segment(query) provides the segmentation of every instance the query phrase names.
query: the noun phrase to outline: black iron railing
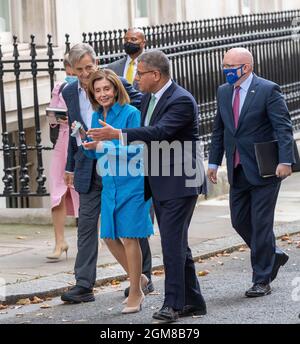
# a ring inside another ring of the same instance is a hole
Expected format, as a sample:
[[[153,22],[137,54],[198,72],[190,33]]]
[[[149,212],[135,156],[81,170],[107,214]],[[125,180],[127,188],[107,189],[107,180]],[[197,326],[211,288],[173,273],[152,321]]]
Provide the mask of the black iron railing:
[[[170,58],[174,80],[191,92],[197,101],[201,115],[200,126],[200,134],[205,146],[205,154],[207,155],[216,107],[216,91],[218,86],[224,82],[221,66],[223,54],[232,47],[241,46],[249,48],[253,53],[255,61],[255,71],[258,75],[274,81],[282,87],[291,115],[295,131],[300,129],[300,37],[295,36],[292,22],[295,17],[300,16],[300,10],[283,12],[226,18],[187,23],[171,24],[150,29],[145,28],[149,47],[156,47],[166,52]],[[43,57],[41,51],[37,52],[33,35],[32,34],[28,58],[20,55],[16,36],[14,36],[13,51],[12,56],[4,58],[0,48],[0,95],[2,134],[2,147],[4,163],[4,174],[2,179],[4,188],[0,195],[8,198],[10,206],[16,206],[14,202],[19,196],[23,201],[22,206],[29,206],[28,197],[48,195],[45,185],[46,178],[43,165],[43,152],[50,149],[41,140],[40,116],[42,109],[40,102],[38,80],[40,76],[49,78],[49,94],[55,83],[56,72],[63,70],[62,61],[62,54],[58,56],[53,47],[51,35],[48,35],[47,50]],[[93,40],[93,35],[88,35],[84,38],[95,48],[102,66],[123,56],[121,40],[123,35],[122,29],[118,37],[107,37],[103,40]],[[24,78],[32,84],[32,116],[34,120],[35,138],[34,144],[28,142],[26,135],[23,103],[24,91],[21,85]],[[13,136],[8,127],[8,112],[6,108],[6,90],[7,80],[15,85],[15,92],[17,119],[17,135]],[[66,35],[65,51],[69,51],[71,45],[69,35]],[[36,155],[32,159],[32,152]]]

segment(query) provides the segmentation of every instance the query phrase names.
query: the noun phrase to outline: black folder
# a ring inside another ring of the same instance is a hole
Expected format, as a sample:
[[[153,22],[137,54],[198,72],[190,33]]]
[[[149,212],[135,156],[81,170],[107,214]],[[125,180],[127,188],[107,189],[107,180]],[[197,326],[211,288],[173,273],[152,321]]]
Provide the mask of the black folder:
[[[279,162],[278,154],[278,141],[276,140],[267,142],[257,143],[254,144],[256,158],[260,175],[260,176],[264,178],[270,177],[276,175],[276,169]],[[299,153],[297,147],[296,141],[294,139],[294,152],[295,162],[292,166],[292,172],[300,172],[300,162]]]

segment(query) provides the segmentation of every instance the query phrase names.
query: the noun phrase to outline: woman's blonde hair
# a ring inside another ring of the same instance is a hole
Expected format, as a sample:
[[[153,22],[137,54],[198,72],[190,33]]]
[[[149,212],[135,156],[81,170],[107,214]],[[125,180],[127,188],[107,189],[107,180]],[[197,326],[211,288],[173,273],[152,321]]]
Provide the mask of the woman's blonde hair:
[[[113,86],[116,93],[116,101],[121,105],[127,104],[130,103],[130,99],[122,83],[116,73],[109,69],[100,69],[102,70],[98,70],[91,75],[88,85],[88,96],[94,110],[97,111],[99,110],[99,103],[95,100],[94,91],[94,85],[97,80],[107,79]]]

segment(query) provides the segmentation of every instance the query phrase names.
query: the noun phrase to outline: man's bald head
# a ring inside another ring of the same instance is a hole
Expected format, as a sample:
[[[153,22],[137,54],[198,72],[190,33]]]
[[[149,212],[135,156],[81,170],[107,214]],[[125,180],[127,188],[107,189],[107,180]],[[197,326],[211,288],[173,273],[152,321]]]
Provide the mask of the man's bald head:
[[[253,68],[254,61],[252,53],[247,49],[245,48],[239,47],[237,48],[233,48],[227,51],[224,57],[224,61],[227,60],[234,61],[235,63],[233,64],[250,64]]]
[[[125,37],[129,35],[134,35],[138,36],[141,40],[145,41],[145,35],[143,30],[139,28],[129,28],[126,33],[125,36]]]

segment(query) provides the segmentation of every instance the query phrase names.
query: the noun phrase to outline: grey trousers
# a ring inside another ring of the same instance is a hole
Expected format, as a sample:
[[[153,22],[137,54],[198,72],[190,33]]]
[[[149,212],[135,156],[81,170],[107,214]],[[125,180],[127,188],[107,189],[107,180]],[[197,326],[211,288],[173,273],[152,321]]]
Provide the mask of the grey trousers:
[[[98,254],[98,241],[99,237],[98,230],[98,222],[100,213],[102,184],[101,179],[94,169],[91,185],[88,193],[79,193],[79,207],[78,230],[77,246],[78,250],[75,265],[75,273],[76,285],[91,289],[93,288],[96,280],[96,270]]]

